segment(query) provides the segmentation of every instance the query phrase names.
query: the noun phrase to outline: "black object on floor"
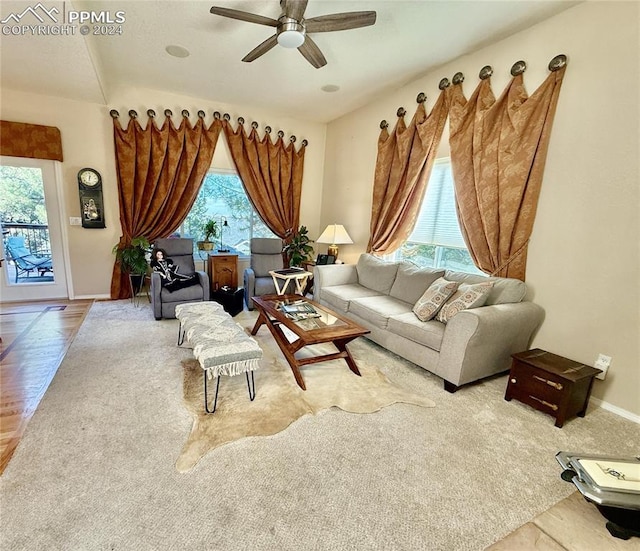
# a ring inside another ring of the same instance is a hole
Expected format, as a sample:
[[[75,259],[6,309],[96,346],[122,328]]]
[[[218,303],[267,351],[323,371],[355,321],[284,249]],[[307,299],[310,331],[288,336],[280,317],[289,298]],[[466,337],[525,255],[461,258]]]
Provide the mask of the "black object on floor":
[[[211,299],[217,302],[223,306],[224,310],[232,316],[235,316],[243,310],[244,288],[227,288],[223,287],[212,292]]]

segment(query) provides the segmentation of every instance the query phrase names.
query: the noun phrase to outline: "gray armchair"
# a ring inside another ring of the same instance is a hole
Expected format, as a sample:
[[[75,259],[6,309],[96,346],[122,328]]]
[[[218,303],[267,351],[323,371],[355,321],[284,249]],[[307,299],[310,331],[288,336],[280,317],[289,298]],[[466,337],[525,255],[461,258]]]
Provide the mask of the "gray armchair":
[[[151,273],[151,300],[155,319],[168,318],[175,318],[175,307],[179,304],[189,302],[208,301],[210,297],[209,275],[202,271],[196,271],[193,256],[193,240],[185,238],[164,238],[155,240],[154,247],[164,249],[168,258],[171,258],[177,267],[179,272],[186,275],[198,274],[199,284],[177,290],[172,292],[162,287],[161,278],[158,273]]]
[[[250,244],[251,255],[250,262],[250,267],[244,270],[244,281],[245,301],[249,310],[253,310],[254,306],[252,301],[252,297],[276,293],[276,289],[269,271],[283,269],[284,264],[282,253],[283,245],[281,239],[277,238],[252,238]]]

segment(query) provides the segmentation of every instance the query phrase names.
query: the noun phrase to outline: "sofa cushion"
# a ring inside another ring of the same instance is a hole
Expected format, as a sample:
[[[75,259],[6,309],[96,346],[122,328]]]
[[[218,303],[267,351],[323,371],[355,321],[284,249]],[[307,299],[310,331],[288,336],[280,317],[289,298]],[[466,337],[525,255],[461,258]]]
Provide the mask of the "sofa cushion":
[[[489,305],[520,302],[524,299],[527,290],[526,285],[523,281],[511,278],[490,277],[446,270],[444,277],[451,281],[456,281],[460,283],[471,284],[493,281],[494,285],[487,298],[485,304]]]
[[[438,311],[455,292],[459,285],[459,283],[447,280],[442,277],[432,283],[414,305],[412,311],[417,316],[420,321],[425,322],[434,318]]]
[[[371,323],[377,327],[384,329],[387,327],[388,317],[404,313],[411,312],[411,305],[394,298],[387,295],[380,295],[378,296],[360,298],[352,300],[349,304],[349,312],[354,314]]]
[[[441,322],[446,323],[455,315],[461,311],[467,309],[476,308],[484,305],[493,286],[493,281],[486,281],[486,282],[468,285],[469,284],[460,284],[457,291],[449,298],[436,315],[436,319]]]
[[[362,254],[359,258],[356,267],[359,284],[377,292],[385,294],[389,293],[396,277],[398,267],[398,263],[394,262],[386,262],[370,254]]]
[[[393,333],[404,337],[417,343],[439,352],[443,338],[445,329],[445,324],[436,321],[422,322],[411,312],[389,317],[387,329]]]
[[[396,277],[389,294],[394,297],[410,304],[415,304],[427,288],[437,279],[443,276],[445,271],[431,268],[422,268],[408,261],[404,261],[399,264]]]
[[[353,299],[380,295],[382,294],[357,284],[346,284],[342,285],[331,286],[322,288],[320,298],[326,301],[339,311],[344,312],[349,311],[350,301]]]

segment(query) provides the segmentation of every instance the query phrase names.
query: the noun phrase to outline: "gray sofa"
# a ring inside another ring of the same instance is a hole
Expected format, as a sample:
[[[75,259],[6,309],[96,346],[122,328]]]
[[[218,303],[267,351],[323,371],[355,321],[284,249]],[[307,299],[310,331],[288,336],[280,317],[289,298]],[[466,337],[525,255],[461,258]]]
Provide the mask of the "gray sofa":
[[[518,279],[492,278],[456,272],[417,267],[411,262],[390,263],[368,254],[362,254],[356,265],[338,265],[316,266],[314,270],[314,300],[348,317],[371,331],[366,337],[444,379],[444,389],[454,393],[459,386],[508,370],[511,363],[511,354],[528,349],[532,335],[542,322],[544,313],[541,307],[524,299],[527,285]],[[422,322],[412,310],[414,305],[432,283],[443,275],[446,280],[469,284],[494,281],[484,306],[460,311],[445,323],[435,320]]]

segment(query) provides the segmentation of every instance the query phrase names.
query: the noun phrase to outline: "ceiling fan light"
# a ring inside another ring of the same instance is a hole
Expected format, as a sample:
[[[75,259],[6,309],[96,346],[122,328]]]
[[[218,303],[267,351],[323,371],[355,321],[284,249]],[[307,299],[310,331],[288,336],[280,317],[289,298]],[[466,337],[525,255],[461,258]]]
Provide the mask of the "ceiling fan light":
[[[303,44],[305,40],[305,37],[304,33],[297,30],[286,30],[278,34],[277,38],[278,44],[286,48],[297,48]]]

